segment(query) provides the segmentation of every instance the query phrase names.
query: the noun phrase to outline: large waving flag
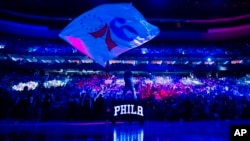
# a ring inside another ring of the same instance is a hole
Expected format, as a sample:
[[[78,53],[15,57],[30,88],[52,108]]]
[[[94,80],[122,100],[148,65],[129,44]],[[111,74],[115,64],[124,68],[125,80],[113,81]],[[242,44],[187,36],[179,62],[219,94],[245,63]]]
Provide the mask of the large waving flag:
[[[105,66],[106,61],[116,57],[125,52],[129,50],[139,46],[149,41],[159,34],[159,28],[147,22],[141,13],[131,4],[125,3],[120,4],[105,4],[97,7],[81,15],[75,19],[67,26],[63,29],[59,36],[81,52],[91,58],[96,62],[103,66]]]

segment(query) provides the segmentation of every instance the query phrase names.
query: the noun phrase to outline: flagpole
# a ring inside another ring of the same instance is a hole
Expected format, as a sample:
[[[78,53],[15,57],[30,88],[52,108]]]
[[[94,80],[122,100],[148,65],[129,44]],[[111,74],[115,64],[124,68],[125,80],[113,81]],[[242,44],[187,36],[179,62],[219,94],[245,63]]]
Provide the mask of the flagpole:
[[[104,68],[105,70],[106,77],[109,77],[109,61],[106,61],[106,64]]]

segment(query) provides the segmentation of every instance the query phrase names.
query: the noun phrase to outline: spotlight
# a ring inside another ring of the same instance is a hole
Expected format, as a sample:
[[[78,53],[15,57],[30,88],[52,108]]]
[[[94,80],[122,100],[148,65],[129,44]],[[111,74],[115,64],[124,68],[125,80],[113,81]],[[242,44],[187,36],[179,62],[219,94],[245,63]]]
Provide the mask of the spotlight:
[[[143,54],[147,54],[148,53],[148,49],[146,48],[141,48],[141,53]]]
[[[4,44],[0,44],[0,49],[4,49],[5,47],[5,45]]]

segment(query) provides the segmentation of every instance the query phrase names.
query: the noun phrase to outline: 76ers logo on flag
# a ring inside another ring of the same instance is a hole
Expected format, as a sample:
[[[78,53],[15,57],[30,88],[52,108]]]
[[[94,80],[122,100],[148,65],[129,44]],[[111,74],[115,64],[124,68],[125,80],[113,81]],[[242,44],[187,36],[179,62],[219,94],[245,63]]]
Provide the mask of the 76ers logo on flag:
[[[158,27],[148,23],[139,11],[138,11],[130,4],[122,3],[124,4],[105,4],[97,7],[81,15],[74,20],[66,27],[62,31],[59,36],[65,40],[81,52],[91,58],[97,63],[105,67],[107,61],[118,56],[123,53],[129,50],[139,46],[149,41],[159,34],[159,30]]]
[[[88,16],[84,16],[81,20],[81,24],[83,28],[89,32],[92,36],[96,38],[100,38],[105,37],[105,42],[107,46],[109,51],[113,49],[113,48],[117,46],[116,42],[111,38],[111,34],[110,30],[118,37],[121,39],[128,41],[133,41],[138,35],[137,31],[132,27],[127,25],[122,25],[125,24],[126,24],[127,21],[125,19],[117,17],[112,20],[111,20],[110,24],[104,23],[104,22],[99,16],[90,14]],[[97,22],[93,23],[91,23],[91,25],[87,22],[86,21],[90,20],[90,19]],[[124,32],[128,31],[128,35]]]

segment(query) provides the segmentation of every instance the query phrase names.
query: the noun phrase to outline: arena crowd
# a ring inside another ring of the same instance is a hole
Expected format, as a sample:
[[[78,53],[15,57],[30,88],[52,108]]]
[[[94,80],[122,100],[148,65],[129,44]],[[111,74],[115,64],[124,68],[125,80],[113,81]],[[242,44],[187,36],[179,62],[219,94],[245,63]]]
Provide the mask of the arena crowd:
[[[123,94],[124,82],[122,73],[104,73],[67,75],[59,74],[38,74],[5,72],[1,77],[0,108],[1,112],[0,117],[3,120],[23,120],[46,121],[54,120],[75,121],[86,121],[101,120],[105,121],[109,120],[110,113],[112,106],[112,102],[120,100],[132,100],[132,94],[129,90],[125,97]],[[138,99],[145,106],[145,120],[173,121],[214,120],[225,120],[246,119],[250,118],[250,80],[247,76],[238,78],[230,76],[224,77],[211,77],[207,76],[199,77],[192,75],[164,74],[156,74],[152,73],[141,74],[139,73],[134,75],[133,79]]]

